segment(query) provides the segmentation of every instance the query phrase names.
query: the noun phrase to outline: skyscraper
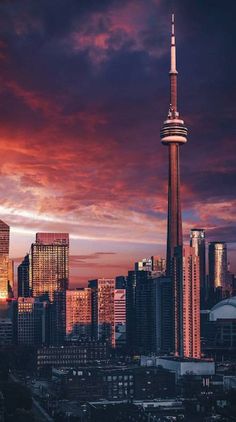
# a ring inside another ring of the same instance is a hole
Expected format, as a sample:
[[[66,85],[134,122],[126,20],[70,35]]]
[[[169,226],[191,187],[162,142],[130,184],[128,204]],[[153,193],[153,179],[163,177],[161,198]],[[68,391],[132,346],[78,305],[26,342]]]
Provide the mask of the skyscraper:
[[[69,235],[66,233],[36,233],[36,242],[31,245],[30,260],[30,288],[32,285],[32,293],[33,297],[48,297],[52,304],[50,313],[51,337],[51,343],[54,345],[58,345],[63,344],[66,333],[66,290],[68,286],[69,274]]]
[[[0,221],[0,299],[6,299],[8,296],[8,276],[9,256],[9,246],[10,228],[6,223],[1,220]]]
[[[81,338],[87,338],[91,337],[91,325],[92,321],[91,304],[91,288],[77,288],[79,289],[67,290],[66,293],[66,332],[67,336],[75,335]]]
[[[170,83],[170,105],[168,115],[161,130],[161,140],[163,144],[168,146],[169,154],[169,170],[168,193],[168,214],[167,237],[167,275],[171,275],[171,265],[175,247],[182,245],[182,223],[181,212],[180,189],[179,155],[179,147],[187,142],[187,129],[184,124],[184,121],[180,118],[177,106],[177,83],[176,56],[175,34],[174,21],[174,15],[172,15],[171,53]]]
[[[89,286],[92,290],[92,329],[93,337],[97,340],[108,341],[112,347],[115,347],[115,320],[114,305],[114,301],[115,279],[104,279],[89,280]]]
[[[21,297],[30,297],[31,295],[29,282],[30,264],[29,255],[27,254],[24,258],[22,262],[18,267],[17,271],[18,275],[18,296]]]
[[[31,245],[30,262],[30,283],[32,286],[32,291],[33,297],[38,297],[47,293],[51,301],[53,301],[55,292],[65,291],[66,287],[68,286],[69,272],[69,235],[66,233],[36,233],[36,242]]]
[[[44,301],[41,302],[39,299],[19,297],[17,301],[17,323],[16,321],[17,329],[17,340],[18,344],[39,345],[47,343],[49,339],[49,327],[48,314],[49,306],[48,302]]]
[[[204,229],[193,228],[195,229],[191,229],[190,236],[190,247],[194,247],[196,255],[199,257],[200,273],[200,303],[201,309],[205,309],[206,305],[207,294],[206,283],[206,266],[205,259],[206,261],[205,254],[206,254],[205,249],[205,233]]]
[[[213,301],[212,305],[216,302],[221,300],[223,296],[223,293],[227,283],[227,244],[224,242],[210,242],[209,245],[209,286],[213,296]]]
[[[189,246],[181,247],[175,247],[175,252],[173,260],[173,275],[174,327],[174,351],[176,356],[194,358],[201,358],[200,339],[200,282],[199,259],[195,252],[195,249]]]

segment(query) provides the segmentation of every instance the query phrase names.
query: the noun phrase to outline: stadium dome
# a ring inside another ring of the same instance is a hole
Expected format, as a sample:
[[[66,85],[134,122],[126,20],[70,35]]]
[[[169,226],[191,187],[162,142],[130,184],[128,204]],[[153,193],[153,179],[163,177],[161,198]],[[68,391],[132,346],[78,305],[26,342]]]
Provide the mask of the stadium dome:
[[[218,319],[236,319],[236,296],[223,300],[218,303],[211,309],[209,317],[210,321],[215,321]]]

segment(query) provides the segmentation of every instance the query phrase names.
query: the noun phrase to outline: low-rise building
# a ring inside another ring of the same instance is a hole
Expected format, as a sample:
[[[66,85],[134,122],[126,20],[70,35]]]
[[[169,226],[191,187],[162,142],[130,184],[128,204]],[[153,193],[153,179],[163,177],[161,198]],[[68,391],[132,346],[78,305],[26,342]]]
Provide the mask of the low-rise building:
[[[106,360],[108,356],[108,351],[107,344],[103,342],[93,341],[84,342],[62,346],[56,346],[42,347],[37,349],[36,354],[36,362],[37,370],[40,371],[45,368],[50,368],[54,367],[59,368],[71,368],[76,367],[82,365],[90,365],[96,362],[96,361],[101,362]]]
[[[182,376],[187,374],[198,375],[215,375],[215,362],[212,360],[193,359],[189,358],[167,357],[145,356],[141,356],[141,366],[159,366],[170,371],[175,372],[177,379]]]

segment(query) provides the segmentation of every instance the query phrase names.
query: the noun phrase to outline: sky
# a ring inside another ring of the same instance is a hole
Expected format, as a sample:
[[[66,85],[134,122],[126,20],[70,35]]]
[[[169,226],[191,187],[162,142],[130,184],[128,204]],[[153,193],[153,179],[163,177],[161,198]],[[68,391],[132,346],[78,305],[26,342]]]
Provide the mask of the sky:
[[[169,107],[169,61],[171,11],[175,12],[176,26],[179,110],[189,130],[188,143],[181,148],[181,186],[184,239],[189,243],[189,232],[192,227],[206,228],[207,241],[227,241],[231,270],[236,272],[236,207],[235,86],[235,18],[236,6],[234,0],[229,0],[226,8],[221,0],[191,0],[191,8],[188,1],[148,0],[0,0],[0,218],[11,226],[11,257],[20,262],[39,231],[70,232],[70,286],[84,285],[89,278],[125,275],[133,266],[133,262],[151,255],[165,255],[166,234],[168,161],[167,148],[161,145],[159,131]]]

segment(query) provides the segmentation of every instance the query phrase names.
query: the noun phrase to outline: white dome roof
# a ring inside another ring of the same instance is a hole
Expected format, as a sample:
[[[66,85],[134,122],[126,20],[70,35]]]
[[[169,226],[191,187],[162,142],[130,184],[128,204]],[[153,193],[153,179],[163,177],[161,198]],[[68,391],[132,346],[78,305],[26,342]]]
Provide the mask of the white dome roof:
[[[211,310],[210,312],[210,316],[209,317],[210,321],[215,321],[218,319],[236,319],[236,296],[223,300],[215,305]]]

